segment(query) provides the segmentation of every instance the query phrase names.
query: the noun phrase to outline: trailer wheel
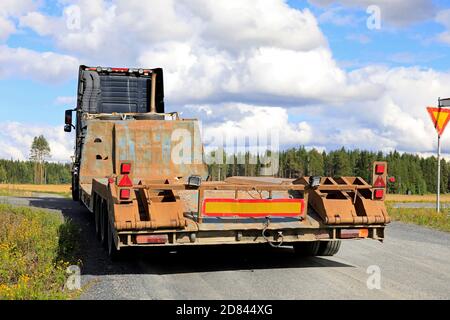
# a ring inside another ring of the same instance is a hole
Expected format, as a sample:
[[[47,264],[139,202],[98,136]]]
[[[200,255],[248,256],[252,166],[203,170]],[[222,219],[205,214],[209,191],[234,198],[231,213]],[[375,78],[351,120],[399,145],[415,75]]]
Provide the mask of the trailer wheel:
[[[296,254],[296,255],[303,256],[317,256],[319,252],[320,245],[320,241],[312,241],[310,242],[302,242],[294,243],[293,247]]]
[[[96,237],[99,241],[101,238],[101,208],[102,210],[101,203],[101,198],[95,194],[94,195],[94,213],[95,227],[95,231]]]
[[[108,255],[112,261],[117,260],[119,257],[119,252],[116,247],[114,240],[114,234],[112,230],[111,225],[108,221],[107,224],[107,234],[108,232],[107,239],[107,249]]]
[[[336,254],[339,250],[341,245],[341,241],[339,240],[335,240],[337,241],[324,241],[320,242],[320,245],[318,255],[321,256],[332,256]]]
[[[80,196],[79,195],[79,191],[78,180],[77,175],[73,175],[72,178],[72,197],[73,201],[79,201]]]
[[[101,244],[105,247],[107,246],[108,229],[107,225],[108,221],[108,211],[107,205],[105,201],[101,201],[100,218],[100,240]]]

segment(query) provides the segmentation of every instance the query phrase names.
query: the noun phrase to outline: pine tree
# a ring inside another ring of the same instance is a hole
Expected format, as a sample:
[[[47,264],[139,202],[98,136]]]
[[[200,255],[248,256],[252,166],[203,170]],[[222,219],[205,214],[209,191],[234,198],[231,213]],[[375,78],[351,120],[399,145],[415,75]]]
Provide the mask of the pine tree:
[[[44,183],[45,179],[45,160],[51,157],[51,151],[48,142],[43,135],[34,138],[31,146],[30,155],[30,160],[35,163],[35,183],[40,184]]]

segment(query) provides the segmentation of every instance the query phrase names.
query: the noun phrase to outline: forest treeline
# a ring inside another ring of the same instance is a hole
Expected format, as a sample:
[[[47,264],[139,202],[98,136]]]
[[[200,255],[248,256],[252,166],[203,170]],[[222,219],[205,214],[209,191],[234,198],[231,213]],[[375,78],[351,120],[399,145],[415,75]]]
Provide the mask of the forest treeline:
[[[0,159],[0,183],[23,184],[33,184],[35,181],[36,169],[36,162],[32,161],[28,161],[8,160]],[[71,179],[70,164],[52,163],[44,163],[43,181],[44,184],[67,184],[71,183]]]
[[[279,169],[275,176],[285,178],[294,178],[304,176],[315,175],[336,177],[343,176],[360,176],[371,184],[372,166],[374,161],[388,161],[388,175],[395,177],[395,183],[389,183],[389,192],[403,194],[423,194],[436,192],[436,185],[437,161],[436,157],[424,157],[395,151],[387,154],[380,152],[375,152],[359,150],[350,150],[342,149],[329,152],[320,152],[315,149],[308,150],[304,147],[287,149],[279,153]],[[237,175],[250,176],[257,176],[263,166],[264,159],[250,154],[228,155],[223,151],[223,164],[209,164],[209,173],[213,180],[222,180],[229,176]],[[450,191],[449,180],[450,162],[441,159],[441,192],[446,193]],[[213,152],[210,157],[216,157]],[[273,158],[276,158],[277,154],[273,154]]]
[[[435,157],[421,157],[411,154],[395,152],[388,153],[341,149],[329,152],[320,152],[315,149],[308,150],[304,147],[288,149],[277,154],[272,154],[272,159],[279,159],[278,172],[274,172],[274,176],[286,178],[294,178],[306,175],[315,175],[336,177],[341,176],[359,176],[371,183],[372,165],[374,161],[388,161],[389,175],[395,177],[395,183],[389,183],[389,192],[404,194],[408,193],[417,194],[436,193],[436,183],[437,161]],[[208,169],[212,180],[223,180],[227,177],[236,175],[247,176],[259,176],[263,167],[277,167],[275,166],[263,165],[265,159],[249,154],[228,155],[223,151],[223,164],[209,164]],[[0,183],[35,183],[36,162],[31,161],[0,160]],[[70,164],[52,163],[47,162],[44,166],[44,182],[48,184],[67,184],[71,182]],[[442,171],[441,176],[441,192],[446,193],[450,191],[449,181],[450,163],[442,159],[441,164]],[[208,157],[215,157],[213,153]]]

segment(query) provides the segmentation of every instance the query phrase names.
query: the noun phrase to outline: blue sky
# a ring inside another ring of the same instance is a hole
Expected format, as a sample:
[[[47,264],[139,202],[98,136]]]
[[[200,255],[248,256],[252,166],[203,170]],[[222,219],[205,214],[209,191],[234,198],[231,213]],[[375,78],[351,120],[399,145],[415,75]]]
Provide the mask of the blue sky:
[[[40,130],[47,131],[53,146],[55,160],[62,161],[71,153],[72,142],[56,130],[61,130],[64,107],[73,107],[76,88],[77,65],[81,63],[118,66],[163,66],[166,70],[166,98],[169,111],[180,110],[186,115],[199,117],[210,134],[224,132],[245,133],[245,126],[260,127],[261,120],[266,130],[283,128],[280,142],[284,146],[305,145],[329,150],[343,146],[387,151],[395,149],[426,154],[434,150],[433,134],[423,110],[439,96],[450,95],[450,89],[449,29],[450,7],[446,1],[398,1],[393,5],[386,5],[384,1],[329,0],[285,1],[280,0],[239,2],[167,1],[152,1],[144,3],[137,1],[110,0],[6,1],[0,3],[0,37],[0,123],[16,128],[12,134],[0,133],[0,157],[27,158],[27,142]],[[381,13],[381,29],[369,30],[366,24],[368,18],[367,3],[378,5]],[[75,7],[81,11],[81,25],[75,29],[67,29],[67,9]],[[160,22],[148,21],[140,16],[147,11],[162,17]],[[274,86],[267,74],[260,71],[260,65],[276,74]],[[380,121],[374,121],[370,116],[379,105]],[[417,131],[407,140],[404,136],[412,130]],[[402,121],[394,121],[391,115],[402,117]],[[186,83],[192,77],[201,81]],[[17,137],[21,132],[26,138]]]

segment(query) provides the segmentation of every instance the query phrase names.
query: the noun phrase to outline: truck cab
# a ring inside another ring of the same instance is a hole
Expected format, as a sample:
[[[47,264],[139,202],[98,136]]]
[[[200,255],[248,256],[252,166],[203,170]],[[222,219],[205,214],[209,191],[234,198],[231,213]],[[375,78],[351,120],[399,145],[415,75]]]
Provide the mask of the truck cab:
[[[72,196],[74,200],[79,200],[80,196],[79,180],[82,151],[85,143],[88,126],[86,120],[95,117],[101,120],[121,120],[124,116],[130,118],[162,118],[165,111],[164,98],[163,69],[159,68],[151,69],[133,68],[90,67],[82,65],[79,69],[77,96],[77,105],[75,109],[65,111],[65,132],[75,131],[75,151],[72,169]],[[74,111],[76,115],[75,126],[72,121]]]

